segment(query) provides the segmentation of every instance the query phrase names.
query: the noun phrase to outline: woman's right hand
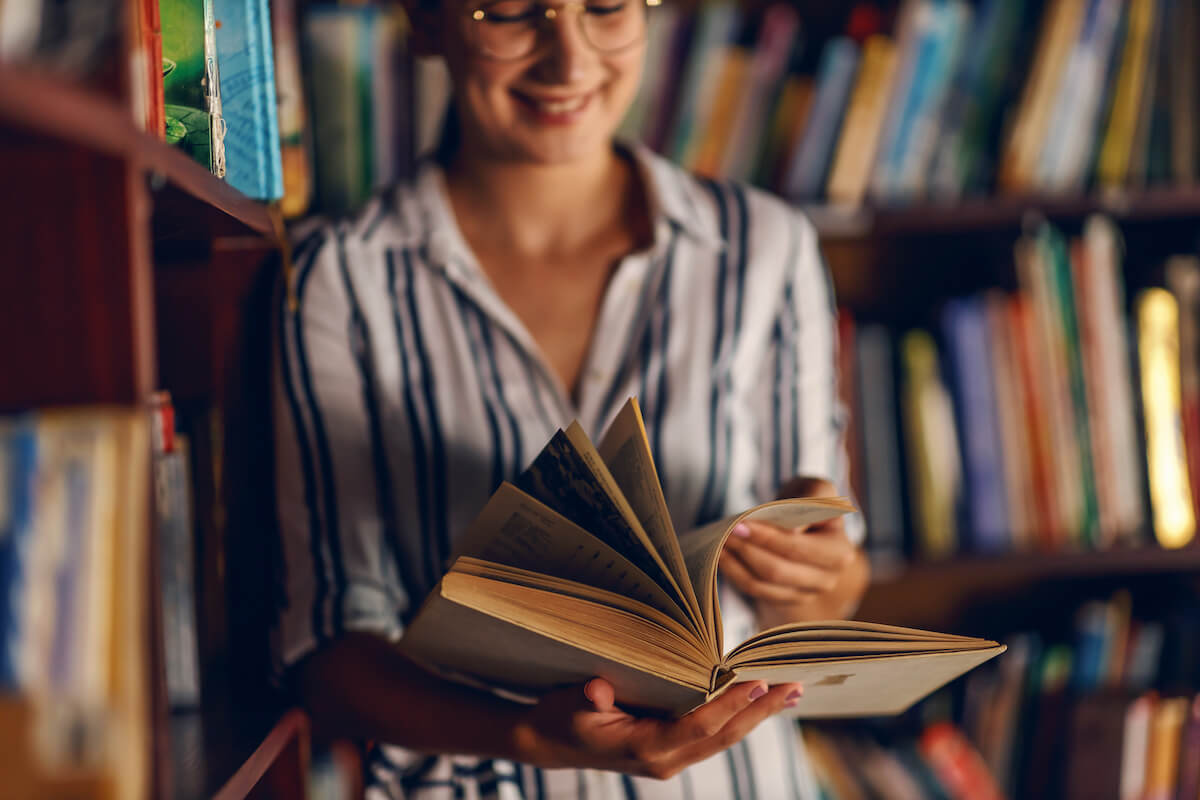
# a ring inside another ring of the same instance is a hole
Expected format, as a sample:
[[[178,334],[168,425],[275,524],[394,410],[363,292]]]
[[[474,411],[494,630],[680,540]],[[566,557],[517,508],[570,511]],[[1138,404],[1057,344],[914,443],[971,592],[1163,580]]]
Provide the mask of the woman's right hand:
[[[518,761],[548,768],[563,767],[594,768],[663,779],[671,777],[686,767],[724,750],[741,740],[764,719],[798,702],[803,690],[798,682],[768,687],[764,680],[733,685],[719,697],[675,720],[635,716],[616,708],[613,685],[597,677],[582,687],[572,687],[549,694],[522,716],[512,735]]]

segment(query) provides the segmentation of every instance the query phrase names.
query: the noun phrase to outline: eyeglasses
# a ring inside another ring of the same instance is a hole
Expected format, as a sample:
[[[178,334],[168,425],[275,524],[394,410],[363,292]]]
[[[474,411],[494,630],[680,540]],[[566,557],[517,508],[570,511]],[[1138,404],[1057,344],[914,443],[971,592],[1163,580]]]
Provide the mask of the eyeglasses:
[[[594,50],[603,53],[613,53],[632,46],[644,38],[647,26],[647,7],[660,5],[663,0],[575,0],[558,5],[551,5],[533,0],[491,0],[470,8],[466,27],[470,43],[484,56],[497,60],[515,60],[529,56],[545,43],[542,31],[565,13],[576,12],[583,37]]]

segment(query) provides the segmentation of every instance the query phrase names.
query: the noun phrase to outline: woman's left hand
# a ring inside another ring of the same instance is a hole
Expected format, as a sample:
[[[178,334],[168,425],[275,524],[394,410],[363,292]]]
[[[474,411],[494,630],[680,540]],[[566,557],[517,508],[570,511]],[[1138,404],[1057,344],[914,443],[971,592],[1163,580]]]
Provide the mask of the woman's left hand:
[[[844,618],[853,613],[868,583],[869,569],[864,555],[847,537],[843,519],[839,517],[822,523],[790,530],[762,522],[741,523],[727,540],[720,562],[722,573],[736,588],[755,601],[759,623],[764,628],[791,622]],[[811,497],[836,495],[836,490],[829,482],[817,479],[797,478],[784,487],[779,497]]]

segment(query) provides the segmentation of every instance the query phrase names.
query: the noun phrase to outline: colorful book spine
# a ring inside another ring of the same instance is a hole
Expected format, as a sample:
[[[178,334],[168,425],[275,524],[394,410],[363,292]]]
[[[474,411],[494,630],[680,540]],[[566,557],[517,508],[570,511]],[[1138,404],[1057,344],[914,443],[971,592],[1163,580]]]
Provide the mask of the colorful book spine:
[[[21,688],[25,678],[22,668],[22,650],[27,640],[25,603],[27,599],[36,500],[37,452],[36,431],[30,418],[0,421],[0,691],[12,692]]]
[[[1146,455],[1155,535],[1162,546],[1170,548],[1182,547],[1195,539],[1195,511],[1192,501],[1182,421],[1179,351],[1179,309],[1175,298],[1165,289],[1152,288],[1142,291],[1136,302],[1141,388],[1145,419]]]
[[[849,38],[838,37],[828,42],[823,53],[817,81],[817,92],[803,138],[789,167],[785,181],[785,193],[788,198],[800,202],[810,202],[819,198],[825,185],[829,165],[837,140],[859,62],[859,47]]]
[[[891,93],[896,70],[897,53],[895,45],[889,37],[875,34],[864,43],[861,67],[846,116],[843,135],[839,139],[829,180],[827,195],[830,203],[853,208],[862,205],[870,178],[870,169],[879,146],[888,99]]]
[[[166,141],[182,149],[218,177],[225,177],[224,133],[225,127],[221,112],[220,83],[215,38],[215,23],[212,0],[204,0],[199,4],[190,0],[160,0],[160,17],[162,28],[165,118]]]
[[[313,195],[313,172],[308,112],[301,75],[298,21],[295,14],[295,0],[273,0],[270,5],[277,98],[277,118],[279,126],[280,156],[283,186],[281,209],[283,216],[290,219],[303,215],[308,208]]]
[[[996,404],[996,388],[992,379],[992,355],[989,348],[987,322],[982,299],[975,299],[949,301],[943,312],[943,329],[951,367],[951,378],[963,451],[967,512],[971,549],[984,553],[996,553],[1009,550],[1011,542],[1003,468],[1003,458]]]
[[[234,188],[255,199],[272,201],[283,197],[283,189],[273,47],[266,0],[225,0],[220,6],[215,35],[220,67],[222,113],[226,126],[225,145],[228,164],[226,179]]]

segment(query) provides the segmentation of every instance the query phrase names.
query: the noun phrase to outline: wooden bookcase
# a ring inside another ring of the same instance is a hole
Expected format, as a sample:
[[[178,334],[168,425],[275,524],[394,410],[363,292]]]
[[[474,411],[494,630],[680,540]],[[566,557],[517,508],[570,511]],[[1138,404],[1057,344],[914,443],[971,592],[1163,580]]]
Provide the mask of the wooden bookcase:
[[[51,406],[108,405],[146,409],[152,390],[170,390],[181,418],[218,420],[195,461],[218,465],[210,477],[196,474],[193,489],[197,520],[197,627],[204,648],[202,709],[185,715],[167,712],[159,630],[156,570],[146,575],[151,635],[151,787],[159,797],[302,797],[307,768],[308,730],[304,714],[275,707],[271,693],[261,691],[265,645],[249,631],[265,618],[268,587],[239,579],[262,565],[247,566],[248,553],[262,553],[269,522],[269,472],[261,472],[266,427],[266,328],[278,257],[267,209],[237,192],[181,153],[137,129],[120,85],[86,89],[17,67],[0,66],[0,162],[5,188],[0,230],[6,243],[0,269],[0,374],[0,412],[11,413]],[[73,797],[94,797],[92,785],[67,776],[33,790],[14,789],[22,796],[42,796],[52,789]],[[29,715],[19,701],[0,708],[4,741],[20,740]]]

